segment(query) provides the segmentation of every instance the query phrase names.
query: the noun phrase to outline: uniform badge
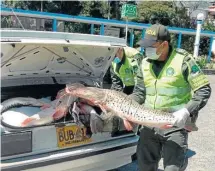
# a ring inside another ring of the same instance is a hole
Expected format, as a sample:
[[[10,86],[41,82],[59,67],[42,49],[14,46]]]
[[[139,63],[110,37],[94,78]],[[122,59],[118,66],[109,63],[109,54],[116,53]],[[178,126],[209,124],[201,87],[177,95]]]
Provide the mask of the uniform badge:
[[[194,73],[198,73],[196,72],[200,71],[198,66],[197,65],[193,65],[191,68],[191,72]]]
[[[168,76],[172,76],[174,73],[175,72],[173,68],[171,67],[169,67],[166,72],[167,77]]]

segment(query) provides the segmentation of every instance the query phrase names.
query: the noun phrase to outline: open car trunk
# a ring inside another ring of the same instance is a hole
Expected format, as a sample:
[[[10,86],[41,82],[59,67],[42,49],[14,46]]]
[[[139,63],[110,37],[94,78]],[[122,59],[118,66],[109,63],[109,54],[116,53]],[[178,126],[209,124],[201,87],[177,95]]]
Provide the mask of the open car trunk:
[[[16,97],[32,97],[38,99],[44,99],[50,101],[55,100],[58,91],[63,89],[67,83],[82,83],[91,86],[103,87],[103,79],[107,71],[116,52],[120,46],[125,46],[124,40],[106,36],[101,36],[77,34],[60,33],[29,31],[7,30],[1,30],[1,102]],[[11,114],[10,110],[2,113],[1,120],[1,141],[2,148],[1,159],[3,168],[13,170],[13,166],[18,165],[27,165],[25,157],[31,157],[39,154],[50,153],[58,153],[67,149],[75,151],[77,147],[81,147],[86,148],[86,145],[92,145],[101,142],[105,142],[122,137],[127,137],[134,136],[134,132],[127,132],[121,123],[118,128],[119,134],[113,137],[113,122],[106,124],[102,133],[92,134],[90,127],[82,126],[84,127],[77,126],[68,114],[59,120],[46,124],[34,126],[23,127],[17,126],[18,119],[18,115]],[[95,108],[96,111],[101,112],[98,108]],[[32,107],[32,111],[35,110],[36,107]],[[15,162],[19,158],[19,163]]]

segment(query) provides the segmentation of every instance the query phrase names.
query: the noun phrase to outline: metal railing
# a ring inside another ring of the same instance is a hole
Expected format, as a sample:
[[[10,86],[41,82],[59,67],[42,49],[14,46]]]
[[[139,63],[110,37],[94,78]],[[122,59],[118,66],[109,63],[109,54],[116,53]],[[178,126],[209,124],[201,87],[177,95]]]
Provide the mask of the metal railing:
[[[105,30],[105,26],[113,26],[123,28],[125,28],[126,24],[126,22],[125,21],[113,20],[89,17],[81,16],[74,16],[70,15],[53,13],[45,12],[34,11],[18,9],[7,8],[1,7],[1,14],[2,16],[13,15],[29,17],[44,19],[51,19],[52,21],[52,31],[57,31],[57,25],[58,21],[65,21],[82,23],[91,24],[90,31],[91,34],[94,34],[94,25],[100,25],[100,35],[104,35]],[[171,34],[172,33],[178,34],[177,44],[177,48],[181,48],[182,35],[196,35],[196,31],[195,29],[191,29],[174,27],[167,27]],[[129,43],[131,47],[133,46],[134,36],[134,32],[133,34],[134,29],[138,30],[142,30],[142,38],[144,38],[145,30],[147,28],[151,25],[149,24],[140,23],[132,22],[128,22],[128,28],[131,29],[130,34],[130,43]],[[208,60],[210,60],[212,51],[212,44],[215,38],[215,32],[209,31],[201,30],[201,36],[211,37],[210,38],[210,45],[208,53]]]

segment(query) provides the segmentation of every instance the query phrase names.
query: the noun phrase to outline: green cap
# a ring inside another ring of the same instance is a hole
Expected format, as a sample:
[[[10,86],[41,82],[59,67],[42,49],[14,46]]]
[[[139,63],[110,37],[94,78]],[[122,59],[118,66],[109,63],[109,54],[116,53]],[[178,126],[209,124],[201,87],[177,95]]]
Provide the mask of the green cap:
[[[142,47],[149,47],[151,46],[158,41],[170,41],[170,34],[168,30],[164,25],[159,24],[155,24],[151,26],[152,27],[147,28],[145,34],[144,39],[140,40],[137,44],[141,46]]]

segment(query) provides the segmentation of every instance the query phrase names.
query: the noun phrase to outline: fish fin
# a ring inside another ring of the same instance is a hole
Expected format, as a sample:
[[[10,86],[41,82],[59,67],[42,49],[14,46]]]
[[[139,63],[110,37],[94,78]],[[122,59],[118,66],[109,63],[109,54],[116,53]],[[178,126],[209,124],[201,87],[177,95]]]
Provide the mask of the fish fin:
[[[54,120],[56,120],[61,119],[61,118],[66,116],[68,113],[68,107],[66,106],[62,106],[64,107],[56,108],[52,116]]]
[[[171,128],[174,126],[170,124],[166,124],[168,125],[164,125],[160,128],[162,129],[166,129]]]
[[[132,124],[130,124],[132,123],[127,120],[125,118],[123,121],[124,123],[124,127],[125,125],[126,130],[131,131],[133,128]]]
[[[102,111],[106,114],[109,112],[101,105],[98,105]]]
[[[61,114],[57,111],[51,116],[55,119],[53,120],[57,120],[59,118],[59,114]]]
[[[36,120],[36,118],[28,117],[30,118],[25,119],[21,124],[22,127],[24,127],[28,125],[28,124],[34,120]]]
[[[184,130],[185,129],[189,132],[194,131],[198,131],[198,126],[197,128],[196,124],[191,121],[191,118],[188,118],[185,124]]]
[[[189,132],[193,131],[192,130],[192,127],[190,126],[186,126],[183,128]]]
[[[54,120],[56,120],[61,119],[64,115],[65,117],[65,112],[61,110],[56,110],[56,111],[52,116]]]

